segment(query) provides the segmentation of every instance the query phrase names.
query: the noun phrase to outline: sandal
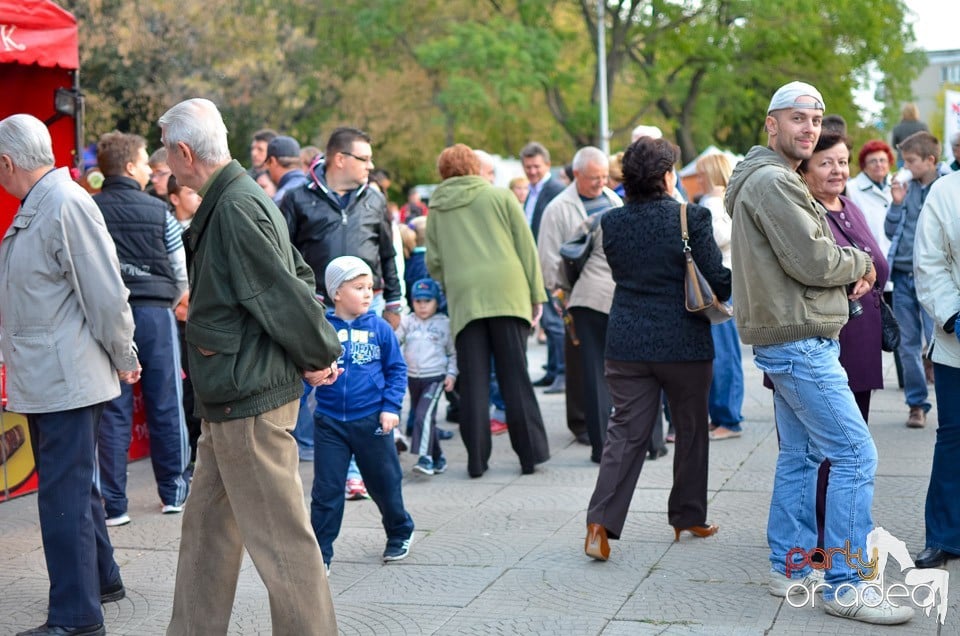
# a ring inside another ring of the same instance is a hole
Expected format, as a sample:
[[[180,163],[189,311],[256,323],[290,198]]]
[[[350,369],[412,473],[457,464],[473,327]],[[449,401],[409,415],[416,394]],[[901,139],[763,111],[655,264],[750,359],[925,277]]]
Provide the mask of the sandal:
[[[709,439],[713,441],[719,441],[727,439],[738,438],[742,436],[742,432],[733,430],[719,425],[717,428],[709,433]]]

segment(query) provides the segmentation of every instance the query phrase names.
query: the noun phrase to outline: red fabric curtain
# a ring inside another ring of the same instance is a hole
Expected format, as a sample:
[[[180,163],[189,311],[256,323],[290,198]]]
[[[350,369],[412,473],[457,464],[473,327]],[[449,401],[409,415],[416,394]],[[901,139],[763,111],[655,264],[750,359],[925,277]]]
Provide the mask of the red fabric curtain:
[[[0,63],[34,64],[44,67],[57,67],[65,69],[77,69],[79,65],[77,22],[74,16],[52,2],[44,0],[0,0]]]

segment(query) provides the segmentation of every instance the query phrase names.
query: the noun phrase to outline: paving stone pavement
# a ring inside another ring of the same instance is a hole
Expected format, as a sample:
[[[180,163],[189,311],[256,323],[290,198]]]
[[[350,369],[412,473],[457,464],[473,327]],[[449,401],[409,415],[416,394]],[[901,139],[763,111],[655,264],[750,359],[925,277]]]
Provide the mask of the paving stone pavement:
[[[722,526],[717,536],[702,540],[685,535],[675,544],[665,513],[672,473],[672,455],[645,464],[621,541],[612,542],[611,560],[603,564],[583,556],[585,512],[598,469],[589,460],[589,449],[574,442],[565,427],[563,396],[540,396],[553,457],[531,476],[522,476],[506,435],[495,438],[489,473],[479,479],[467,478],[463,446],[457,437],[444,444],[451,465],[445,474],[429,477],[412,472],[415,456],[403,455],[405,502],[418,528],[409,558],[386,566],[379,560],[385,539],[372,501],[348,502],[330,579],[340,630],[344,635],[459,634],[558,634],[620,636],[658,634],[938,634],[935,610],[929,617],[920,612],[908,625],[885,629],[827,616],[820,607],[795,608],[765,591],[768,566],[765,528],[777,448],[770,393],[762,387],[748,348],[743,349],[748,390],[743,437],[711,444],[708,519]],[[130,465],[130,525],[110,529],[128,596],[103,608],[109,634],[130,636],[163,634],[170,615],[180,529],[179,515],[161,515],[148,460]],[[935,435],[936,408],[924,430],[906,430],[902,392],[898,390],[891,357],[885,357],[887,389],[874,394],[870,422],[880,453],[874,505],[874,521],[905,542],[913,555],[923,547],[923,507]],[[48,586],[34,495],[0,504],[0,632],[8,635],[45,621]],[[250,559],[244,559],[229,634],[270,634],[268,596]],[[947,566],[954,580],[943,634],[960,634],[960,560]],[[546,348],[531,344],[530,365],[537,377]],[[299,467],[307,489],[312,479],[312,463]]]

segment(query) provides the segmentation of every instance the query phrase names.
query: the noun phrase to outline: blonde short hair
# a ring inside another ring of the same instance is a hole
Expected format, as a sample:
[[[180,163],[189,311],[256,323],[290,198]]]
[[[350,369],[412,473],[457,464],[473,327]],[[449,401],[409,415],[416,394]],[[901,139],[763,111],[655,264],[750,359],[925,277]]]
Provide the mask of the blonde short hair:
[[[721,153],[715,153],[704,156],[697,160],[696,167],[696,171],[705,176],[711,187],[721,187],[726,188],[733,170],[733,164],[727,156]]]

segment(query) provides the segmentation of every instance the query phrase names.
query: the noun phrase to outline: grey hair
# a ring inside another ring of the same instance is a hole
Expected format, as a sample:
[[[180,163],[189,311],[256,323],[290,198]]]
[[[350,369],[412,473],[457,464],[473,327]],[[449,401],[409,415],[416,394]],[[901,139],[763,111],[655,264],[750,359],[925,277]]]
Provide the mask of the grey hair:
[[[482,166],[487,166],[494,167],[494,162],[492,156],[484,150],[476,149],[472,149],[475,155],[479,161]]]
[[[227,129],[219,111],[212,101],[202,98],[192,98],[179,103],[171,108],[159,118],[159,125],[164,128],[163,141],[165,147],[169,148],[181,142],[190,147],[199,162],[208,165],[221,165],[231,159],[227,137]]]
[[[14,114],[0,121],[0,155],[8,155],[13,163],[22,170],[32,171],[55,164],[52,146],[52,141],[49,131],[44,123],[32,115],[24,114]]]
[[[577,151],[572,160],[572,169],[578,172],[582,171],[590,164],[594,164],[602,166],[609,166],[609,158],[601,149],[591,146],[585,146]]]
[[[951,135],[950,140],[951,146],[960,143],[960,132],[958,132]]]
[[[521,149],[520,154],[521,159],[531,158],[538,156],[542,157],[545,163],[551,163],[551,159],[549,151],[540,143],[533,141],[527,144]]]

